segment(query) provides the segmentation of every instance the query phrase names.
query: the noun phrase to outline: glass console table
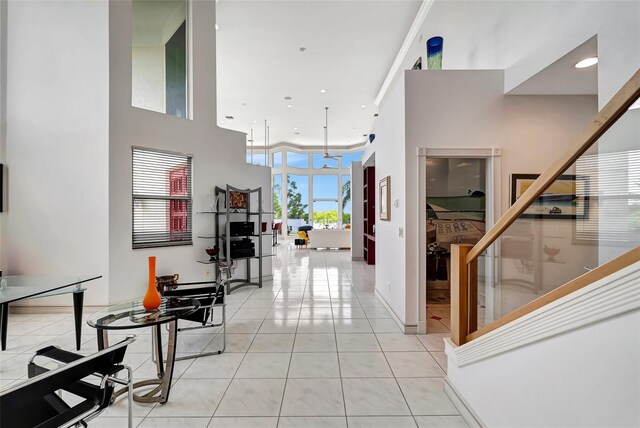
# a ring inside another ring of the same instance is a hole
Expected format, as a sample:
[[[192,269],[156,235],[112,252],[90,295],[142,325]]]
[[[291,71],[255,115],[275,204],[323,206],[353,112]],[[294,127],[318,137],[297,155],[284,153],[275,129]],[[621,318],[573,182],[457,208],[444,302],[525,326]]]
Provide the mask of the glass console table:
[[[101,278],[101,276],[81,276],[17,275],[0,277],[0,329],[1,349],[5,351],[8,325],[9,304],[22,300],[72,293],[73,295],[76,341],[76,349],[80,351],[80,346],[82,319],[83,300],[85,288],[81,288],[84,283]]]
[[[143,380],[133,384],[133,388],[156,385],[151,390],[142,395],[134,394],[134,400],[143,403],[149,403],[158,402],[162,404],[168,400],[171,384],[174,366],[176,350],[176,339],[178,319],[191,314],[200,307],[199,301],[192,298],[162,297],[161,304],[156,310],[146,310],[140,300],[110,306],[91,315],[87,320],[88,325],[97,329],[97,338],[99,351],[108,346],[108,330],[126,330],[151,327],[152,331],[157,374],[158,379]],[[168,346],[165,366],[162,351],[162,342],[161,325],[167,323],[169,327]],[[114,399],[126,391],[125,387],[114,394]]]

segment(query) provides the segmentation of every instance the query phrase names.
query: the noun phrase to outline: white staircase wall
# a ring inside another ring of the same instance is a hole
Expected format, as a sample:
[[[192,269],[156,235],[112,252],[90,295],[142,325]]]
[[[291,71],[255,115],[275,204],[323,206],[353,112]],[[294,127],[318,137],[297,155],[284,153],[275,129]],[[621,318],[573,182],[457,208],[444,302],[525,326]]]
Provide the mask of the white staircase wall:
[[[492,427],[640,427],[640,302],[640,262],[629,267],[460,347],[447,340],[448,380],[463,400],[484,425]]]

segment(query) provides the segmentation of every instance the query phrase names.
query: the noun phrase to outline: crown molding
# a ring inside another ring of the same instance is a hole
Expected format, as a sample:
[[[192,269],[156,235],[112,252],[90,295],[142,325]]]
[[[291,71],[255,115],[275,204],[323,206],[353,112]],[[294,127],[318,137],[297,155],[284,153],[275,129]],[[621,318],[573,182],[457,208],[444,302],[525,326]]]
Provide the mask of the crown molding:
[[[382,85],[375,100],[375,103],[378,107],[381,103],[396,75],[399,71],[402,65],[404,59],[407,55],[411,47],[412,42],[416,37],[428,13],[435,1],[436,0],[423,0],[423,1],[410,28]],[[422,63],[426,65],[426,60]]]

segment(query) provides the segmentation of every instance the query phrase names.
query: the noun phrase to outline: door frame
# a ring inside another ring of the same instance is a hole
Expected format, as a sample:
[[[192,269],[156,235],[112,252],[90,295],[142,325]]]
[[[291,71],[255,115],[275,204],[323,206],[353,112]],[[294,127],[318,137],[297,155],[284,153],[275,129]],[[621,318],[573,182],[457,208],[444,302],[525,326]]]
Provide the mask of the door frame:
[[[487,205],[486,222],[486,230],[490,230],[497,218],[497,214],[501,212],[501,147],[485,148],[433,148],[419,147],[417,151],[418,175],[417,213],[418,247],[417,255],[418,277],[418,286],[417,307],[418,320],[417,329],[418,334],[427,334],[426,296],[427,292],[426,267],[426,210],[423,202],[426,201],[426,158],[478,158],[487,160],[486,181],[487,201],[493,201]],[[486,270],[488,281],[493,285],[486,290],[494,290],[495,274],[499,268],[493,263],[487,262]],[[495,249],[490,247],[487,251],[488,260],[494,260],[493,253]],[[493,302],[493,296],[487,294],[484,299],[488,302]],[[487,311],[492,310],[492,305],[487,304]]]

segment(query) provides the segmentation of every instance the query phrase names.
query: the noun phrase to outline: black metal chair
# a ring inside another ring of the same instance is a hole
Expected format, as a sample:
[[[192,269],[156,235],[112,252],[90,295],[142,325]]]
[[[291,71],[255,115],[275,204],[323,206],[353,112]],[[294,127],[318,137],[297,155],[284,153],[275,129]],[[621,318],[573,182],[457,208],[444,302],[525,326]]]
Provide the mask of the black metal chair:
[[[200,325],[185,327],[178,327],[178,332],[196,329],[222,327],[223,343],[221,350],[179,357],[174,360],[182,360],[220,354],[224,352],[226,348],[226,312],[225,295],[224,288],[225,282],[224,280],[219,283],[215,281],[196,282],[184,283],[174,283],[170,285],[171,289],[165,288],[160,291],[163,296],[186,297],[197,299],[200,303],[200,308],[193,313],[180,319],[194,322]],[[214,308],[221,308],[221,321],[216,324],[215,319]]]
[[[100,414],[111,403],[115,384],[125,385],[128,389],[129,399],[129,427],[132,427],[132,402],[133,396],[131,368],[122,364],[127,346],[135,340],[135,336],[129,336],[124,340],[110,347],[89,356],[80,355],[51,346],[38,350],[28,363],[28,380],[0,393],[0,426],[9,428],[16,427],[33,427],[42,428],[87,426],[87,422]],[[48,359],[64,365],[52,370],[35,363],[36,358]],[[62,397],[62,391],[83,399],[75,405],[68,404]],[[128,371],[126,379],[115,377],[122,370]]]

